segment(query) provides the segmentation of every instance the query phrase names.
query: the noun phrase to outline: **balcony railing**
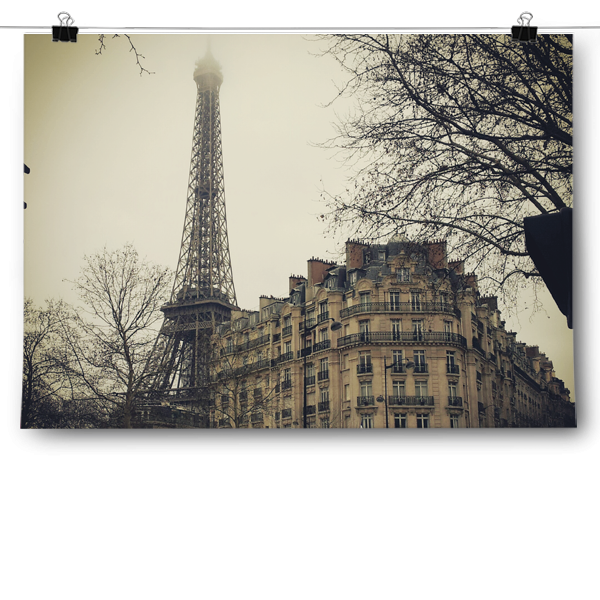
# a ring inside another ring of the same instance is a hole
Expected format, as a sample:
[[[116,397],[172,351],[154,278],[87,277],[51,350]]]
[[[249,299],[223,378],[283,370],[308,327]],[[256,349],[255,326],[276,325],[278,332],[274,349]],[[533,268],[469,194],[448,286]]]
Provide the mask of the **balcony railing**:
[[[410,302],[371,302],[369,303],[359,304],[345,308],[340,311],[340,319],[357,314],[375,312],[436,312],[455,313],[456,308],[447,303],[433,302],[420,302],[416,303]]]
[[[293,351],[291,351],[283,354],[278,358],[279,362],[284,362],[293,359],[294,355]]]
[[[450,374],[459,374],[459,365],[453,364],[447,364],[447,373]]]
[[[463,401],[462,397],[454,396],[449,396],[448,399],[448,406],[455,407],[462,407],[463,405]]]
[[[357,374],[368,374],[373,372],[372,363],[367,363],[365,364],[358,364],[357,367]]]
[[[428,364],[426,363],[416,363],[414,367],[413,372],[416,374],[424,374],[428,373]]]
[[[313,352],[317,352],[322,350],[329,349],[331,345],[331,341],[329,340],[324,340],[313,345]]]
[[[261,412],[256,412],[251,415],[251,421],[252,423],[261,422],[263,421],[263,413]]]
[[[434,406],[434,396],[388,396],[388,404],[391,406]]]
[[[290,408],[286,409],[283,409],[281,412],[282,419],[291,418],[292,416],[292,409]]]
[[[306,320],[306,329],[309,330],[315,326],[316,324],[316,320],[315,318],[311,318]],[[305,326],[304,322],[300,322],[299,329],[301,331],[303,331]]]
[[[373,406],[375,402],[375,400],[374,396],[358,396],[357,399],[357,404],[359,407],[362,406]]]
[[[288,336],[292,334],[292,325],[291,325],[284,327],[282,330],[282,337],[284,337]]]
[[[325,311],[318,314],[317,321],[319,323],[329,320],[329,311]]]
[[[316,406],[314,405],[308,405],[310,406],[306,406],[305,409],[304,414],[308,415],[312,415],[316,414]]]
[[[291,389],[292,385],[292,383],[291,379],[284,379],[281,383],[281,390],[284,390]]]
[[[323,370],[325,371],[319,371],[317,375],[318,377],[318,381],[321,381],[329,379],[329,371],[327,370]]]
[[[404,374],[407,372],[404,364],[394,364],[391,368],[391,373],[394,374]]]
[[[318,411],[320,412],[329,411],[330,409],[330,401],[322,401],[318,403]]]
[[[338,339],[338,348],[353,344],[368,343],[393,342],[420,343],[447,343],[466,347],[466,340],[461,334],[442,332],[424,332],[420,333],[406,332],[397,333],[391,332],[372,332],[370,333],[361,333],[345,336]]]
[[[304,378],[305,384],[306,385],[314,385],[315,383],[315,377],[313,374],[312,376],[308,376]]]
[[[313,350],[312,346],[308,346],[308,347],[302,349],[298,351],[297,352],[297,358],[301,358],[305,356],[308,356],[312,354]]]

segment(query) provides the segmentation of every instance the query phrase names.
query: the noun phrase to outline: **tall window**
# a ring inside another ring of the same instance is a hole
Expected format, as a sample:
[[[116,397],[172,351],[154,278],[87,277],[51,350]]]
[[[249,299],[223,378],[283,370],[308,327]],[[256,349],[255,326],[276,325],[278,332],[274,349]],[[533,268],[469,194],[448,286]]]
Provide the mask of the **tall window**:
[[[292,352],[292,345],[291,341],[289,341],[284,343],[284,353],[287,354]]]
[[[416,380],[415,383],[415,395],[419,397],[427,397],[428,395],[428,388],[427,381],[425,380]]]
[[[401,320],[397,319],[392,319],[391,321],[392,333],[392,337],[394,341],[398,341],[402,338],[401,334],[402,329],[401,327],[402,323]]]
[[[349,356],[348,354],[344,354],[342,358],[342,368],[344,369],[348,369],[349,367]]]
[[[374,422],[372,413],[369,413],[361,415],[361,428],[374,428]]]
[[[309,378],[314,378],[315,373],[315,369],[313,363],[308,363],[306,366],[306,377]]]
[[[360,386],[360,393],[361,397],[371,397],[372,395],[372,383],[369,379],[369,381],[361,381]]]
[[[360,293],[360,302],[361,306],[365,307],[369,307],[371,303],[371,297],[370,292]]]
[[[403,397],[406,395],[405,392],[405,383],[404,381],[400,381],[398,380],[393,382],[393,395],[396,397]]]
[[[324,388],[322,389],[321,390],[321,402],[328,402],[329,400],[329,390],[328,388]]]
[[[460,427],[459,422],[459,416],[457,415],[450,415],[450,427],[453,428],[458,428]]]
[[[364,321],[359,321],[359,332],[361,341],[369,341],[369,323],[371,323],[367,320],[362,320]]]
[[[417,428],[429,428],[429,415],[427,414],[417,414]]]
[[[413,331],[413,336],[414,340],[420,341],[423,340],[423,320],[414,320],[412,321]]]
[[[359,373],[368,373],[372,372],[371,353],[369,352],[359,352]]]
[[[321,419],[321,428],[329,428],[330,426],[329,418],[326,417]]]
[[[444,321],[444,329],[445,339],[450,340],[452,336],[452,321]]]
[[[426,372],[426,365],[425,350],[415,350],[414,353],[415,373],[421,373]]]
[[[421,309],[421,294],[418,292],[411,292],[410,297],[411,295],[411,309],[414,311],[420,311]]]
[[[397,428],[406,428],[407,426],[407,417],[405,413],[398,413],[394,415],[394,427]]]
[[[457,388],[457,384],[454,382],[449,382],[448,387],[448,394],[450,398],[456,398],[458,394],[457,393],[458,389]]]
[[[321,373],[325,373],[329,371],[328,364],[328,358],[324,358],[320,360],[320,371]]]
[[[326,328],[319,330],[319,341],[322,342],[327,341],[329,338],[329,330]]]
[[[392,372],[400,373],[404,371],[404,359],[403,350],[394,350],[392,353],[392,360],[394,365],[392,368]]]
[[[345,401],[349,401],[351,400],[350,395],[350,386],[349,384],[345,384],[344,387],[344,397]]]
[[[401,310],[400,309],[400,292],[396,291],[390,291],[389,295],[390,301],[390,310],[395,311]]]
[[[328,305],[327,301],[326,301],[319,303],[319,322],[320,322],[327,319],[329,315],[328,310]]]
[[[283,381],[291,381],[291,369],[289,368],[287,368],[283,370]]]

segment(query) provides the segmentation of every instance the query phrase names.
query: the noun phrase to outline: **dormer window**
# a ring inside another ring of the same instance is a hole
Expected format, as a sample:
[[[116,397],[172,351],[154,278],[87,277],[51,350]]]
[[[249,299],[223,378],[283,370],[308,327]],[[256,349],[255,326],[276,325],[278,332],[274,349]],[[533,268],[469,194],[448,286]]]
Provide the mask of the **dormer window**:
[[[397,274],[397,278],[399,282],[410,282],[410,268],[407,268],[403,267],[398,269]]]
[[[386,259],[386,251],[384,250],[379,250],[378,253],[378,260],[381,261],[385,261]]]

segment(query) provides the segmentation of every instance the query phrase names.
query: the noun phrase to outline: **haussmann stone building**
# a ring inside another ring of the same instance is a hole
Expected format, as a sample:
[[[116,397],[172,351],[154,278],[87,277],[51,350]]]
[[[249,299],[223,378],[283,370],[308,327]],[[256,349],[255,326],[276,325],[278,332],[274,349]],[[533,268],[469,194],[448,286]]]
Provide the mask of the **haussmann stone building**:
[[[371,245],[355,241],[346,242],[346,264],[336,264],[315,258],[308,260],[308,275],[289,278],[289,296],[282,298],[261,296],[259,312],[233,311],[231,322],[220,325],[213,337],[215,355],[208,423],[210,427],[295,428],[384,428],[575,427],[575,407],[562,381],[555,377],[551,360],[536,347],[518,342],[515,332],[506,331],[495,297],[480,297],[476,275],[464,273],[462,262],[449,262],[444,241],[416,244],[395,237],[386,244]]]

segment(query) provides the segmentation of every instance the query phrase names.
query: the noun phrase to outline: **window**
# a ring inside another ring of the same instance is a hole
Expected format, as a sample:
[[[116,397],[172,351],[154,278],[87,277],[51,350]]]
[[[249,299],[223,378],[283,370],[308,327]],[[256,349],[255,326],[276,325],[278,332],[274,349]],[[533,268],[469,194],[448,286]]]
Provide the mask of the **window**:
[[[364,309],[368,310],[371,304],[371,297],[370,292],[360,293],[360,304]]]
[[[410,280],[410,268],[399,268],[397,272],[397,278],[399,282],[409,282]]]
[[[407,417],[405,413],[398,413],[394,415],[394,427],[397,428],[406,428],[407,426]]]
[[[283,381],[291,381],[291,369],[289,368],[283,370]]]
[[[345,384],[344,387],[344,397],[345,401],[349,401],[351,400],[350,395],[350,386],[349,384]]]
[[[424,336],[423,335],[423,321],[421,320],[414,320],[412,321],[413,331],[413,339],[417,341],[422,341]]]
[[[284,343],[284,354],[287,354],[292,352],[292,345],[291,341],[289,341]]]
[[[450,415],[450,427],[453,428],[458,428],[460,427],[459,422],[459,416],[457,415]]]
[[[365,414],[361,415],[361,423],[360,427],[363,428],[374,428],[374,423],[373,416],[370,412]]]
[[[444,321],[444,333],[449,334],[453,333],[452,332],[452,321]]]
[[[312,377],[313,379],[315,375],[315,371],[313,363],[308,363],[306,367],[307,367],[306,376],[308,378]]]
[[[329,338],[329,330],[326,328],[319,330],[319,341],[322,342],[327,341]]]
[[[405,383],[404,381],[396,380],[398,381],[393,381],[393,395],[396,397],[403,397],[406,395],[405,392]]]
[[[403,350],[394,350],[392,353],[392,360],[394,365],[392,368],[392,373],[399,373],[404,372],[404,359]]]
[[[399,311],[400,309],[400,293],[397,291],[390,291],[389,295],[390,301],[390,310],[393,311]]]
[[[233,342],[232,338],[228,338],[226,344],[226,352],[230,353],[233,352]]]
[[[392,319],[391,321],[392,333],[392,337],[394,341],[399,341],[401,338],[402,324],[401,320],[397,319]]]
[[[379,250],[378,253],[378,260],[381,261],[385,261],[386,259],[386,251],[384,250]]]
[[[359,352],[359,358],[358,373],[372,373],[371,353],[369,352]]]
[[[448,385],[448,390],[449,394],[448,394],[450,398],[456,398],[458,394],[457,393],[457,384],[451,381]]]
[[[369,341],[369,323],[371,323],[367,320],[362,320],[364,321],[359,321],[359,332],[361,341]]]
[[[420,311],[421,309],[421,296],[419,292],[411,292],[410,297],[411,295],[411,310],[416,311]]]
[[[417,428],[429,428],[429,415],[427,414],[417,414]]]
[[[360,393],[361,397],[371,397],[372,395],[372,383],[369,379],[368,381],[361,381],[360,388]]]
[[[321,395],[320,393],[321,398],[321,402],[329,402],[329,390],[328,388],[324,388],[322,389],[321,390]]]
[[[414,350],[414,360],[415,366],[414,373],[421,373],[426,372],[425,351],[423,350]]]
[[[350,273],[350,282],[351,284],[355,284],[357,280],[357,271],[354,271]]]
[[[320,360],[320,372],[323,373],[328,373],[329,370],[328,365],[328,358],[324,358]]]
[[[344,369],[348,369],[349,367],[349,356],[348,354],[344,354],[342,360],[342,368]]]
[[[321,419],[321,428],[329,428],[330,426],[329,418],[325,418]]]
[[[415,395],[419,397],[427,397],[428,395],[428,388],[427,381],[425,380],[416,380],[415,383]]]

